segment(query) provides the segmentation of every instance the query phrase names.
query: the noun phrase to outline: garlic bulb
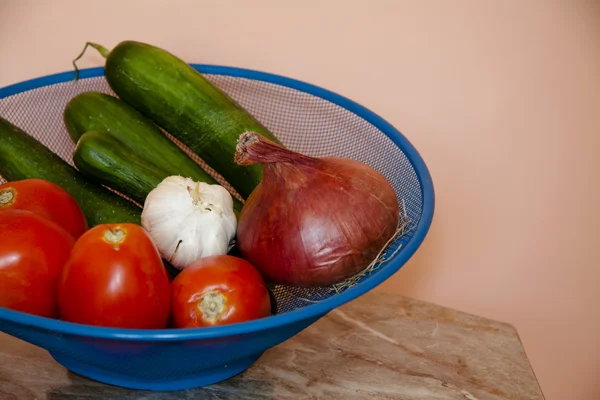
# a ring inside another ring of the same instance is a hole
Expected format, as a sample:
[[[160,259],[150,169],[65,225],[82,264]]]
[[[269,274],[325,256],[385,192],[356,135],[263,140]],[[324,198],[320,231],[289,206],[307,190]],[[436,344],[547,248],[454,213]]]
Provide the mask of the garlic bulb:
[[[147,195],[141,217],[142,225],[149,233],[162,256],[176,268],[181,269],[201,258],[216,255],[226,254],[232,246],[232,242],[235,237],[237,226],[237,221],[233,209],[233,200],[229,192],[220,185],[194,181],[180,176],[171,176],[166,178],[154,189]]]

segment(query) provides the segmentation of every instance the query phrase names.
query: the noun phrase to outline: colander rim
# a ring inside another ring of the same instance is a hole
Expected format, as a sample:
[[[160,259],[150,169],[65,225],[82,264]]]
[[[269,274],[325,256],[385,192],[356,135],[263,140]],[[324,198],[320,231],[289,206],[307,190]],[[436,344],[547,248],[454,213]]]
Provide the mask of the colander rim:
[[[413,255],[421,245],[429,230],[434,216],[435,196],[431,175],[421,155],[403,134],[380,116],[355,101],[316,85],[280,75],[251,69],[221,65],[190,63],[192,67],[203,74],[220,75],[256,80],[283,86],[304,92],[331,102],[357,115],[376,127],[387,136],[403,151],[414,169],[420,184],[423,206],[421,216],[415,228],[413,236],[398,254],[378,269],[377,273],[353,287],[319,302],[298,309],[252,321],[206,328],[166,329],[151,330],[143,329],[125,329],[85,325],[33,315],[0,307],[0,321],[4,320],[19,324],[63,334],[106,339],[134,341],[178,341],[219,338],[258,332],[321,317],[336,308],[363,295],[382,283],[399,270]],[[66,71],[24,81],[0,88],[0,99],[42,87],[72,81],[75,76],[75,71]],[[100,77],[104,75],[104,67],[94,67],[79,70],[79,79]]]

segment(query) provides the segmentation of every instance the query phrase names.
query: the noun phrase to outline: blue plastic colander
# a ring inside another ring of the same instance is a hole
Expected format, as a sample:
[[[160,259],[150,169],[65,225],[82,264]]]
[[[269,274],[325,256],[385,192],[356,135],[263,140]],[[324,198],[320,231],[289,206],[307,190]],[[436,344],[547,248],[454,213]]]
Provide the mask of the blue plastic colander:
[[[411,224],[406,233],[389,247],[389,260],[361,279],[355,286],[339,292],[329,288],[305,289],[277,286],[274,290],[278,314],[260,320],[218,327],[177,330],[132,330],[87,326],[17,312],[0,307],[0,330],[48,350],[55,360],[71,371],[98,381],[129,388],[153,390],[176,390],[209,385],[229,378],[247,369],[268,349],[292,337],[337,307],[358,297],[377,286],[393,274],[413,255],[427,234],[434,213],[434,191],[430,175],[424,162],[416,150],[402,134],[383,119],[353,101],[321,88],[299,81],[272,74],[237,68],[192,64],[195,68],[254,115],[290,149],[312,156],[338,156],[352,158],[366,163],[381,172],[393,186]],[[74,147],[62,120],[63,111],[68,101],[79,93],[91,90],[114,94],[105,79],[103,68],[93,68],[80,71],[80,80],[73,82],[74,72],[68,72],[35,79],[0,89],[0,115],[31,134],[71,164]]]

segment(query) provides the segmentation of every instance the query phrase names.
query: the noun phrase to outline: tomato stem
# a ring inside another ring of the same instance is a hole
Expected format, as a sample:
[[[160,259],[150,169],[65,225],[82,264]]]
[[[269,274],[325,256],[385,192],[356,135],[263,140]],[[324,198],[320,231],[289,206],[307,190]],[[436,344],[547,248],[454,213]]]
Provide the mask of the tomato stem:
[[[117,228],[107,229],[104,233],[104,240],[112,244],[118,244],[124,241],[126,234],[126,233],[122,228],[116,227]]]
[[[15,190],[12,188],[6,188],[8,189],[1,190],[0,193],[0,208],[3,207],[7,206],[13,203],[15,196]]]
[[[211,291],[206,293],[202,296],[201,301],[198,307],[202,314],[202,318],[206,321],[213,324],[219,320],[226,310],[226,297],[217,291]]]

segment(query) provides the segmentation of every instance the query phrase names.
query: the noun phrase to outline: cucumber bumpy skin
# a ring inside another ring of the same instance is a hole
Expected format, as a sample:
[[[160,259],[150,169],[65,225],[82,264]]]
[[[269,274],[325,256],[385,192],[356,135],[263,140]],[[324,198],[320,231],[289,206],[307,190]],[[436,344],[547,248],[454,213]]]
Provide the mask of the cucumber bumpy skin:
[[[160,167],[150,163],[135,152],[125,144],[113,132],[91,131],[84,133],[79,139],[73,157],[74,162],[79,171],[92,181],[105,185],[114,189],[144,206],[146,196],[166,178],[173,175]],[[234,202],[233,207],[237,217],[241,211],[242,203],[233,198]]]
[[[99,184],[105,185],[119,192],[132,199],[141,205],[143,205],[148,194],[164,179],[169,176],[167,172],[141,158],[126,145],[110,133],[98,131],[91,131],[83,134],[79,139],[73,155],[73,161],[78,170],[87,178]]]
[[[168,176],[177,175],[212,185],[219,183],[176,144],[161,132],[159,128],[130,105],[111,95],[99,92],[83,92],[70,100],[63,113],[64,122],[73,141],[79,144],[75,155],[80,159],[74,159],[76,167],[88,177],[93,174],[93,180],[103,183],[142,204],[149,191],[148,186],[159,174],[163,179]],[[119,159],[119,165],[114,165],[120,172],[100,164],[102,157],[107,164],[112,161],[108,158]],[[97,132],[86,139],[85,148],[78,148],[82,137],[87,132]],[[232,194],[235,209],[239,214],[244,204]],[[88,157],[89,165],[81,157],[85,153]],[[112,136],[102,140],[101,134]],[[121,152],[116,146],[124,147]],[[101,148],[94,148],[94,142]],[[113,144],[111,148],[109,141]]]
[[[123,41],[110,51],[98,44],[87,43],[82,53],[74,62],[80,57],[88,46],[95,48],[106,58],[105,69],[105,76],[113,91],[122,99],[179,140],[201,158],[226,180],[245,200],[261,181],[263,167],[259,164],[248,166],[239,166],[233,160],[238,139],[241,134],[247,131],[257,132],[275,142],[281,144],[273,134],[255,118],[230,97],[211,83],[195,69],[169,52],[151,45],[134,41]]]
[[[76,144],[84,133],[92,131],[100,131],[109,133],[125,145],[139,157],[144,159],[172,175],[179,175],[210,184],[216,184],[216,180],[178,146],[159,130],[160,129],[131,106],[123,101],[111,95],[92,91],[79,94],[70,100],[63,113],[63,120],[72,139]]]
[[[7,120],[0,117],[0,175],[6,180],[13,181],[31,178],[37,178],[47,180],[60,186],[68,192],[76,201],[85,215],[90,228],[96,225],[108,223],[132,223],[141,224],[141,209],[133,203],[113,192],[86,179],[83,175],[57,155],[23,130]]]

